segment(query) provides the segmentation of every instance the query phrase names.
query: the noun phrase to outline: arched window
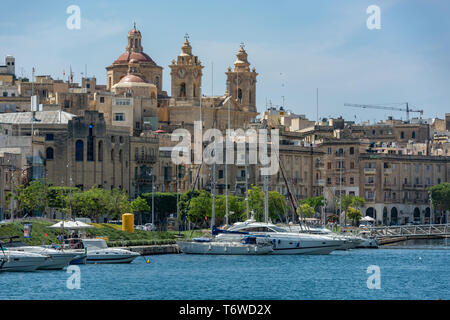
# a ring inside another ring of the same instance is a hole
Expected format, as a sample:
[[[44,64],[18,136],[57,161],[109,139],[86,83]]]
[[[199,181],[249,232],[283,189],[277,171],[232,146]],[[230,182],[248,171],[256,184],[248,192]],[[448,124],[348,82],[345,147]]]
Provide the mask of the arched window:
[[[78,161],[84,161],[84,144],[82,140],[78,140],[76,141],[75,150],[75,160]]]
[[[179,97],[186,97],[186,84],[184,83],[183,82],[180,86],[180,90]]]
[[[401,135],[401,139],[404,139],[404,132],[402,130]]]
[[[46,150],[46,159],[49,160],[53,160],[54,158],[54,151],[52,147],[48,147]]]
[[[415,131],[413,131],[411,136],[413,140],[414,139],[415,139],[416,136]]]
[[[238,92],[238,98],[240,103],[242,103],[242,91],[239,87]]]
[[[101,141],[99,141],[98,146],[98,161],[103,161],[103,142]]]
[[[87,140],[87,161],[94,161],[94,143],[93,130],[93,126],[91,123],[89,126],[89,134]]]

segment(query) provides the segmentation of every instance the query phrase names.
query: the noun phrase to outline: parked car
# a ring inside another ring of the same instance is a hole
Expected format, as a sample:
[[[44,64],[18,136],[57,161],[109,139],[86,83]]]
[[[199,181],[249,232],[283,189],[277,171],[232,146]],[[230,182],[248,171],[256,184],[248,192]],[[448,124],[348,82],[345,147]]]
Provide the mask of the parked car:
[[[148,231],[152,231],[156,230],[156,227],[151,223],[146,223],[144,226],[144,230]]]

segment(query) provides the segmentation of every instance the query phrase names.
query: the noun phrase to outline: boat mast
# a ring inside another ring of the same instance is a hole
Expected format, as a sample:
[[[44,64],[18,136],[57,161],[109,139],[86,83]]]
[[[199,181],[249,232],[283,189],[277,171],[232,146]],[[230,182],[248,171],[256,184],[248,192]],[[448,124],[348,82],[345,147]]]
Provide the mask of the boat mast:
[[[265,223],[268,223],[269,217],[268,198],[268,185],[269,175],[267,174],[265,175],[264,176],[264,213]],[[266,146],[265,150],[267,153],[267,142],[268,144],[267,135],[267,124],[265,120],[264,123],[264,141],[266,142]]]
[[[211,178],[212,208],[211,229],[213,229],[215,225],[215,215],[216,195],[216,175],[215,177],[216,169],[216,160],[214,159],[213,163],[212,168]],[[217,153],[216,152],[216,139],[217,137],[215,135],[214,140],[214,158],[216,157]],[[214,120],[214,130],[216,130],[216,120]]]

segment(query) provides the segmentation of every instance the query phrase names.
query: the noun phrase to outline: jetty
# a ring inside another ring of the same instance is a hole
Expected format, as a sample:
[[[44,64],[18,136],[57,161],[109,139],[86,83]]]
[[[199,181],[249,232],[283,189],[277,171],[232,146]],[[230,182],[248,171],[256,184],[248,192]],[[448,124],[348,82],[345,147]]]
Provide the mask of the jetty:
[[[377,237],[380,245],[388,244],[412,239],[434,239],[450,237],[450,224],[423,224],[421,225],[412,225],[392,226],[374,227],[370,227],[366,230],[369,230],[372,236]]]

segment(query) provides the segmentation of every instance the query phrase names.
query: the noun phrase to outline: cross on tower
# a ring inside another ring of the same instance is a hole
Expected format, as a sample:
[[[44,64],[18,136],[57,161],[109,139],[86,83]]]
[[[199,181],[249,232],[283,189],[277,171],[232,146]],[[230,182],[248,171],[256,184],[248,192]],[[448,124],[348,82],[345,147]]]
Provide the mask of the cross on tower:
[[[187,43],[188,41],[189,43],[189,36],[187,32],[184,37]]]
[[[134,23],[134,29],[136,29],[136,22],[134,20],[133,25]]]
[[[240,48],[243,49],[245,48],[245,45],[242,41],[240,44]]]

